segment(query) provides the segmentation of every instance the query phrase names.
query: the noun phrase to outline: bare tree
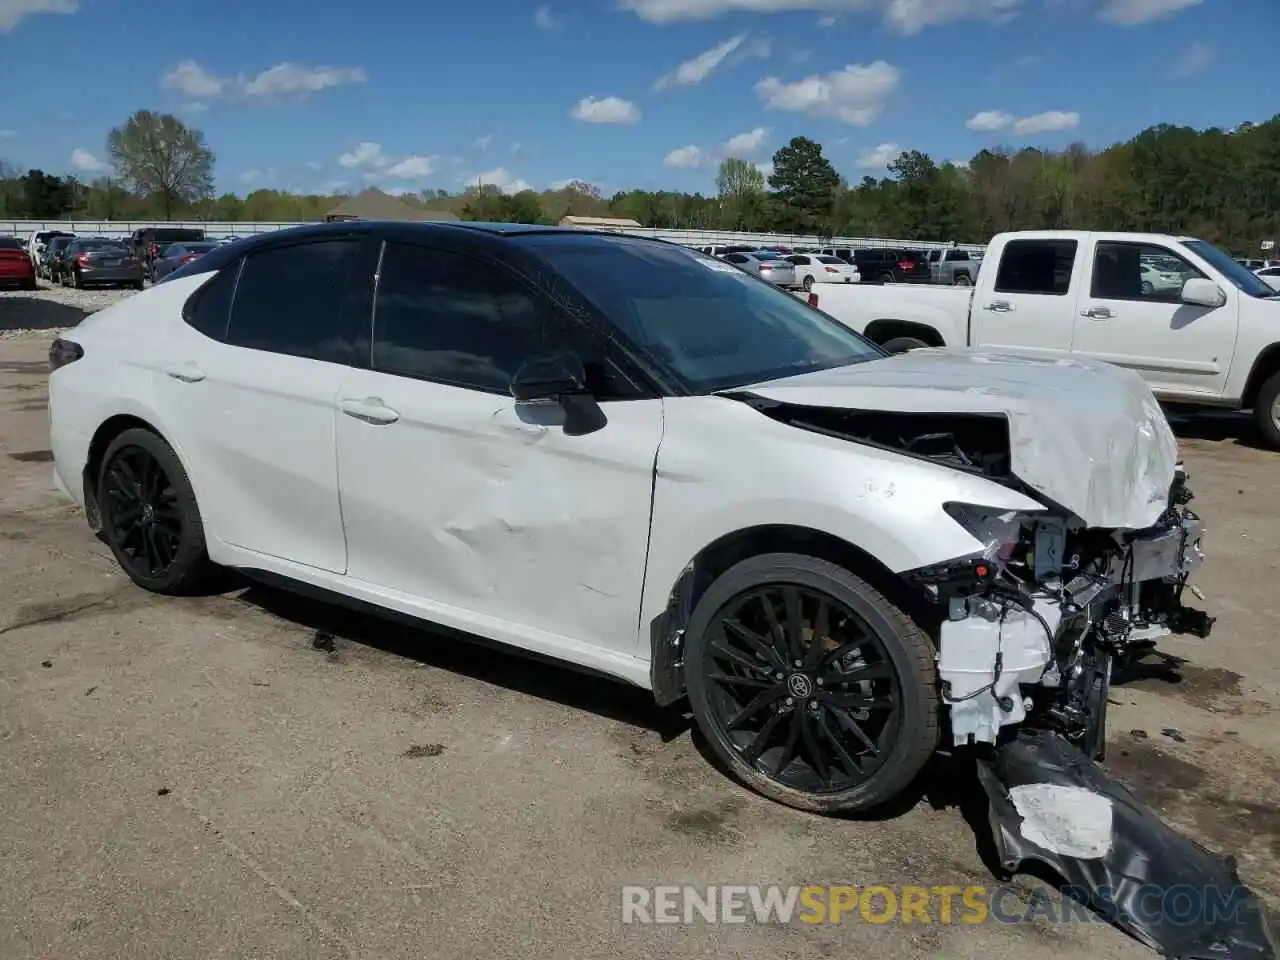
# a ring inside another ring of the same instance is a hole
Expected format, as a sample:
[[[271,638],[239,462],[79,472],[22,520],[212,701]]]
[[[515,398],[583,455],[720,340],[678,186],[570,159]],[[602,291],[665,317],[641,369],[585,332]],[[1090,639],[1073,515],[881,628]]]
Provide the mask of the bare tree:
[[[107,148],[119,177],[140,197],[155,196],[160,199],[165,218],[170,220],[178,204],[191,204],[212,194],[214,157],[200,131],[186,126],[174,116],[143,110],[133,114],[123,126],[113,129],[107,137]]]

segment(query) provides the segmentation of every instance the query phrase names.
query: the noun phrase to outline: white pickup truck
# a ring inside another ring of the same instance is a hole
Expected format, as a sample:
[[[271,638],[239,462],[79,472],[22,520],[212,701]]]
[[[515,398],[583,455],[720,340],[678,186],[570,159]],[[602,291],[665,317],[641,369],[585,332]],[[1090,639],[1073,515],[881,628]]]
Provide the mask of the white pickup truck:
[[[1139,371],[1160,401],[1172,404],[1253,410],[1264,441],[1280,450],[1280,294],[1216,246],[1197,239],[1156,234],[1055,231],[1006,232],[993,238],[972,288],[903,284],[828,286],[807,296],[810,304],[895,353],[922,347],[971,346],[1042,356],[1092,358]]]

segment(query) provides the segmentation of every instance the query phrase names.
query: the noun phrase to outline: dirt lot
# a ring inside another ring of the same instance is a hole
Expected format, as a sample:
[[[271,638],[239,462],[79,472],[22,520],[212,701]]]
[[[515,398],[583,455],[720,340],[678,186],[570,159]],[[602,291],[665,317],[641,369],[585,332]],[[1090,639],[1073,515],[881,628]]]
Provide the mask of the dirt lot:
[[[827,820],[791,811],[746,793],[706,763],[679,712],[658,712],[641,692],[253,588],[192,600],[160,600],[130,586],[81,520],[50,488],[43,335],[0,341],[0,834],[0,957],[22,958],[529,957],[988,957],[1047,950],[1062,958],[1155,956],[1105,926],[840,925],[622,926],[621,884],[739,883],[965,884],[993,882],[953,790],[930,780],[925,799],[886,818],[861,822]],[[1280,696],[1280,659],[1276,655],[1280,457],[1248,447],[1234,417],[1182,424],[1198,507],[1209,523],[1211,559],[1198,580],[1219,623],[1212,640],[1178,639],[1165,647],[1178,658],[1113,691],[1111,766],[1169,819],[1220,851],[1239,853],[1244,879],[1274,902],[1280,897],[1280,730],[1272,712]],[[338,635],[333,652],[312,648],[317,626]]]

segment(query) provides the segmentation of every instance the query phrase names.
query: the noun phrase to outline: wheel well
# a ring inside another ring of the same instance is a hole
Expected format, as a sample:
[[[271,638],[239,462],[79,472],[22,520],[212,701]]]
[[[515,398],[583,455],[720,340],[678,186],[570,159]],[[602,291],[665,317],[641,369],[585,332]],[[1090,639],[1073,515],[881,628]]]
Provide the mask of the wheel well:
[[[864,335],[876,343],[882,345],[892,339],[899,337],[911,337],[920,340],[933,347],[940,347],[945,345],[941,334],[934,328],[925,324],[895,319],[878,319],[871,322],[864,331]]]
[[[722,537],[703,548],[690,562],[672,591],[666,609],[651,623],[652,685],[655,698],[661,706],[672,703],[683,695],[683,631],[697,602],[716,579],[737,563],[750,557],[768,553],[795,553],[829,561],[864,579],[923,626],[936,619],[924,597],[911,590],[904,581],[866,551],[832,534],[804,527],[785,525],[766,525],[740,530]]]
[[[1248,379],[1242,400],[1242,407],[1251,409],[1263,384],[1274,374],[1280,370],[1280,343],[1269,345],[1256,359]]]
[[[109,418],[100,425],[92,438],[82,476],[82,480],[86,511],[91,527],[97,530],[101,521],[97,501],[97,480],[102,464],[102,459],[109,445],[115,438],[128,429],[139,428],[158,434],[153,426],[140,418],[129,415],[117,415]]]

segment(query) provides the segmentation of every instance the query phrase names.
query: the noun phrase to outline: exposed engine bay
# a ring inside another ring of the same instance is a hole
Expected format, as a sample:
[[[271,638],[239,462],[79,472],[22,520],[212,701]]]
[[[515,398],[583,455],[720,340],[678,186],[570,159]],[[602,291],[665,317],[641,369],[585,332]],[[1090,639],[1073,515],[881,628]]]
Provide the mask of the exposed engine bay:
[[[1100,758],[1104,749],[1106,706],[1112,668],[1141,656],[1162,637],[1174,632],[1208,636],[1214,619],[1182,604],[1189,576],[1203,562],[1201,521],[1186,505],[1192,498],[1180,466],[1164,512],[1156,526],[1138,532],[1095,529],[1048,513],[1033,515],[993,515],[966,504],[948,504],[948,514],[987,545],[981,554],[909,574],[945,610],[939,633],[939,675],[955,744],[995,743],[1004,727],[1025,723],[1056,730],[1088,756]]]

